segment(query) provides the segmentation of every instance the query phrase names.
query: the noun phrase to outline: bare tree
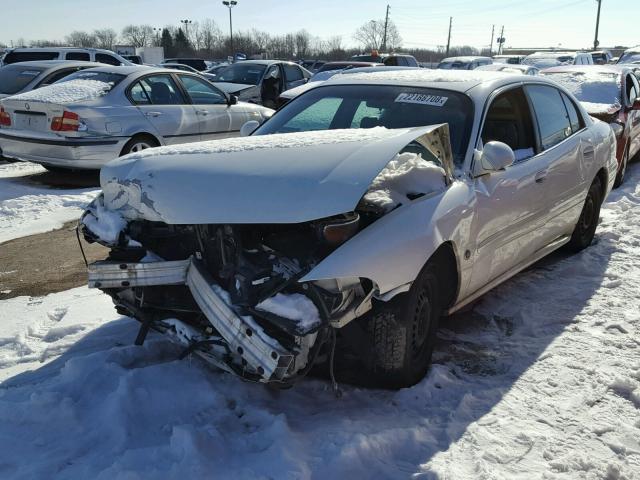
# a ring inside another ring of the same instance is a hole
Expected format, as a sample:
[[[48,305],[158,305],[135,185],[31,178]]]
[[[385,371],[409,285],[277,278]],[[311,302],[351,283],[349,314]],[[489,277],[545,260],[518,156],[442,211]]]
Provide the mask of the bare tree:
[[[380,49],[384,43],[385,31],[385,24],[384,20],[371,20],[357,29],[353,37],[365,50],[370,49]],[[401,47],[402,39],[397,28],[390,19],[387,26],[386,47],[390,51]]]
[[[153,39],[153,28],[149,25],[129,25],[123,28],[122,33],[123,40],[135,47],[142,47],[150,45]]]
[[[96,46],[96,37],[92,34],[87,32],[81,31],[74,31],[65,37],[66,43],[71,46],[76,47],[83,47],[87,48]]]
[[[304,58],[309,55],[310,45],[311,38],[309,33],[304,29],[297,32],[294,37],[295,47],[295,55],[299,58]]]
[[[100,29],[94,30],[93,34],[96,40],[96,44],[98,48],[113,50],[114,45],[117,39],[117,33],[115,30],[108,28],[104,29]]]

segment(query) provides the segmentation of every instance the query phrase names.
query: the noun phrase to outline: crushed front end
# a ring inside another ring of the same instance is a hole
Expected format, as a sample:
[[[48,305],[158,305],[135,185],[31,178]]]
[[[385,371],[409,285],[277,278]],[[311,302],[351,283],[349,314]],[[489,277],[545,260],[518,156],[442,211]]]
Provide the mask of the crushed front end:
[[[126,220],[117,212],[106,209],[101,195],[87,208],[80,221],[80,230],[87,241],[100,243],[111,248],[107,259],[89,265],[89,287],[100,289],[112,297],[119,313],[136,318],[142,323],[136,343],[142,343],[149,329],[160,330],[185,346],[184,354],[195,353],[218,367],[248,380],[269,383],[289,384],[304,376],[336,338],[331,329],[340,328],[370,310],[374,287],[370,281],[358,278],[300,281],[319,262],[373,219],[366,219],[367,214],[351,213],[299,224],[232,224],[174,225],[148,220]]]

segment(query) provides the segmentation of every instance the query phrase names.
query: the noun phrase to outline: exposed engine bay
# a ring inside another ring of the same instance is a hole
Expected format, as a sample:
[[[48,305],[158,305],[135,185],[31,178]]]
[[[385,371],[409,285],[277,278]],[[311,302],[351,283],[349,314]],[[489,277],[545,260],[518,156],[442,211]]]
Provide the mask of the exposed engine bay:
[[[146,329],[153,328],[172,334],[188,348],[188,352],[198,352],[206,357],[222,355],[224,365],[218,365],[249,380],[287,383],[305,374],[331,339],[331,329],[341,327],[370,310],[374,285],[366,279],[328,280],[300,283],[300,279],[332,251],[374,220],[378,214],[370,207],[369,211],[355,212],[317,221],[291,225],[171,225],[143,220],[130,222],[113,243],[107,244],[111,249],[108,259],[90,266],[90,286],[100,288],[112,297],[120,313],[138,318]],[[230,349],[226,340],[203,311],[185,277],[184,284],[167,277],[169,270],[176,268],[176,262],[183,262],[178,268],[193,266],[200,271],[214,291],[240,318],[250,319],[254,330],[273,340],[273,346],[290,355],[279,355],[281,361],[269,377],[268,369],[245,358],[242,351]],[[157,285],[131,273],[144,267],[167,265],[167,271],[160,274]],[[97,210],[89,208],[82,219],[82,231],[87,241],[105,243],[88,228]],[[146,332],[141,330],[138,342],[142,341]],[[116,281],[110,283],[105,278]]]

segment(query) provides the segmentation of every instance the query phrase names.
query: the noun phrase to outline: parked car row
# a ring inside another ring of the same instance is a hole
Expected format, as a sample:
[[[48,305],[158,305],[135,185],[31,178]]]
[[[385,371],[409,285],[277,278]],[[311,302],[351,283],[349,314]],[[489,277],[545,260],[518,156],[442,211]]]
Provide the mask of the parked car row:
[[[562,245],[575,253],[589,246],[597,228],[600,206],[614,185],[617,170],[616,137],[609,125],[590,116],[570,90],[550,77],[498,71],[453,71],[369,67],[367,71],[336,74],[312,85],[260,125],[259,119],[242,128],[245,137],[134,152],[102,167],[102,194],[84,212],[80,226],[86,239],[110,247],[108,259],[89,265],[89,286],[109,293],[120,312],[140,320],[139,344],[153,327],[219,368],[250,381],[289,386],[302,379],[318,360],[359,371],[358,377],[379,386],[402,387],[417,383],[428,369],[440,315],[451,314]]]

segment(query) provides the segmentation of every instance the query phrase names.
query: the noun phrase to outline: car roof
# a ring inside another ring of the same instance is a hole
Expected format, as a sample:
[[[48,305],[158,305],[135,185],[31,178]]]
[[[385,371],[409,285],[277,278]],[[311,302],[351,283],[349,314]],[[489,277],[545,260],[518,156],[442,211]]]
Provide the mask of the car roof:
[[[91,51],[112,53],[118,55],[114,52],[109,50],[97,48],[81,47],[55,47],[20,47],[10,48],[5,51],[10,52],[23,52],[27,51],[38,52],[61,51]]]
[[[59,66],[69,67],[80,66],[108,66],[108,64],[98,62],[84,61],[56,60],[37,60],[33,61],[18,62],[6,65],[6,67],[10,66],[21,67],[44,67],[48,69],[53,68]]]
[[[497,87],[503,84],[511,83],[514,79],[529,82],[535,77],[518,74],[507,74],[497,71],[459,71],[418,69],[394,70],[389,70],[334,76],[327,80],[324,84],[362,84],[385,85],[400,85],[418,87],[438,88],[456,91],[463,93],[481,84]]]
[[[257,59],[259,60],[242,60],[234,63],[239,64],[244,64],[265,65],[269,65],[281,63],[289,64],[293,64],[295,63],[289,61],[283,60],[261,60]]]
[[[540,52],[535,52],[527,56],[530,57],[549,57],[570,56],[574,56],[578,54],[584,54],[585,52],[560,51],[538,51]]]
[[[167,73],[174,74],[178,72],[175,69],[152,67],[144,65],[118,66],[110,66],[97,67],[92,69],[92,71],[101,72],[114,73],[121,74],[127,76],[137,73]],[[193,73],[191,72],[181,72],[184,73]]]
[[[624,73],[624,71],[630,71],[629,67],[624,67],[620,65],[568,65],[564,66],[559,66],[547,68],[542,71],[545,73],[569,73],[573,72],[598,73]]]
[[[454,56],[452,57],[447,57],[440,61],[443,62],[457,61],[464,62],[470,62],[481,59],[486,59],[491,60],[492,58],[491,57],[479,56]]]

